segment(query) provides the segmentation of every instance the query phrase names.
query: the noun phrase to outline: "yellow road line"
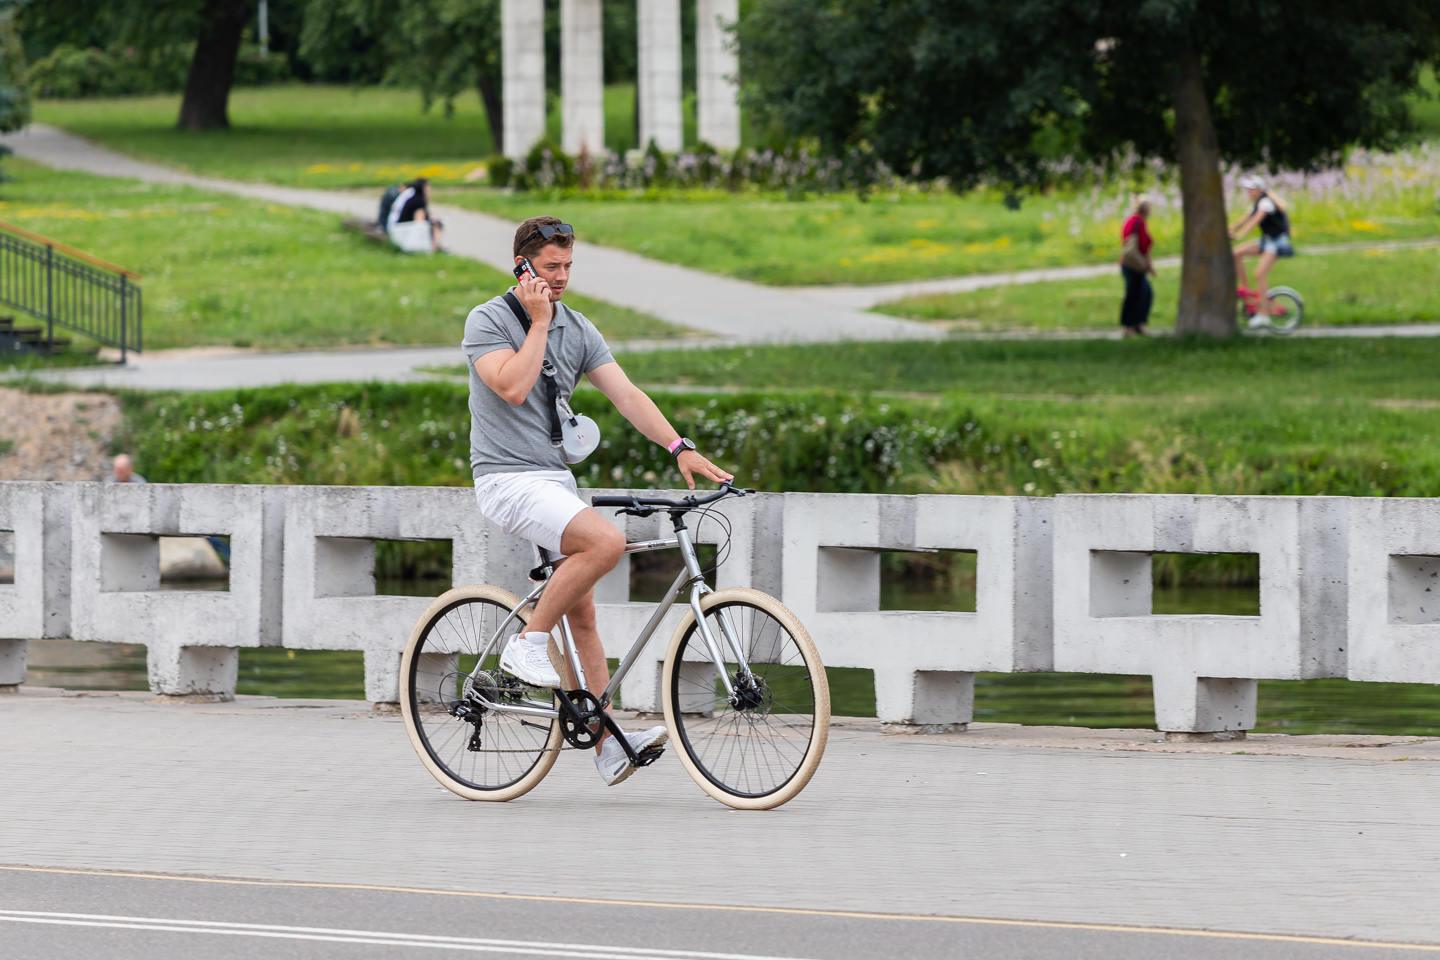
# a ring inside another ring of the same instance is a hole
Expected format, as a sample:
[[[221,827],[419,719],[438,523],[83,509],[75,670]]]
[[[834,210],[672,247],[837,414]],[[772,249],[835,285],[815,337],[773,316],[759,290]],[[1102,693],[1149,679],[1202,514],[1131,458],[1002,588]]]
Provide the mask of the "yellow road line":
[[[1232,940],[1342,946],[1440,953],[1440,945],[1360,940],[1330,937],[1215,931],[1179,928],[1057,921],[1047,921],[780,907],[683,903],[565,896],[462,891],[369,884],[221,878],[157,873],[0,865],[0,872],[21,872],[247,886],[350,890],[503,900],[633,907],[674,910],[729,911],[802,916],[998,926],[1193,937]]]

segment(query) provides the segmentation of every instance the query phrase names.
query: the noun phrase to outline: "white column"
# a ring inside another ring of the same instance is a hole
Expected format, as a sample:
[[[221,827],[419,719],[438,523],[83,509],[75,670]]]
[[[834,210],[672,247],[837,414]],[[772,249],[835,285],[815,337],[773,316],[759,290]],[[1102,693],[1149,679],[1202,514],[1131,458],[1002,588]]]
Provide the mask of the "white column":
[[[561,0],[561,81],[562,103],[562,149],[569,154],[578,154],[582,147],[592,154],[604,149],[603,68],[602,49],[601,0]]]
[[[504,153],[512,158],[523,158],[545,132],[544,0],[502,0],[501,18],[502,36],[502,84]]]
[[[740,111],[738,99],[738,57],[728,30],[738,19],[738,0],[697,0],[697,101],[698,139],[717,148],[731,150],[740,145]]]
[[[679,151],[683,145],[681,102],[681,40],[679,0],[638,0],[638,35],[639,145],[643,150],[652,139],[665,151]]]

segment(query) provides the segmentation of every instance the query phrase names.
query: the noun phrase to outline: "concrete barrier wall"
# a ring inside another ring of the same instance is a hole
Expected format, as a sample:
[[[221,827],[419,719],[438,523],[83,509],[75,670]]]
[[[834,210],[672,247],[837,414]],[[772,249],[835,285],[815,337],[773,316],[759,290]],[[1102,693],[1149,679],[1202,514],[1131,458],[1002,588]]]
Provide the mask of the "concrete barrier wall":
[[[779,598],[807,625],[828,666],[873,669],[878,716],[887,723],[954,730],[972,719],[975,672],[1044,671],[1143,674],[1153,677],[1158,729],[1180,733],[1243,730],[1254,725],[1257,679],[1325,677],[1440,682],[1440,501],[1333,498],[1091,495],[1052,498],[766,494],[722,504],[729,532],[712,519],[689,520],[697,543],[730,542],[713,586],[752,585]],[[16,561],[14,583],[0,583],[0,685],[23,682],[25,640],[53,636],[148,645],[151,689],[172,695],[233,696],[239,647],[362,650],[368,699],[395,700],[400,652],[427,599],[376,595],[374,541],[445,539],[452,543],[453,583],[492,582],[523,595],[534,554],[478,517],[470,489],[0,483],[0,532],[9,532]],[[1151,609],[1150,556],[1154,553],[1257,553],[1261,576],[1259,616],[1156,616]],[[880,610],[880,551],[974,551],[978,588],[974,611]],[[230,580],[227,592],[158,589],[156,537],[208,534],[230,537]],[[654,607],[631,601],[628,560],[597,586],[597,605],[608,656],[622,656]],[[658,711],[660,662],[684,608],[673,608],[620,693],[628,707]],[[615,518],[631,540],[669,537],[668,518]]]
[[[71,545],[71,635],[78,640],[146,644],[150,687],[166,695],[234,695],[239,649],[278,641],[281,612],[277,590],[280,575],[278,525],[286,491],[250,485],[75,484]],[[162,536],[228,536],[231,557],[228,590],[161,590],[158,538]]]
[[[286,491],[284,530],[283,646],[295,649],[358,650],[364,653],[366,698],[383,702],[396,700],[400,656],[412,626],[429,603],[429,598],[376,595],[375,540],[450,540],[454,584],[491,582],[518,587],[531,565],[528,545],[506,537],[478,516],[472,490],[459,488],[289,487]]]
[[[777,594],[797,614],[820,645],[826,665],[874,668],[877,714],[885,721],[953,728],[972,719],[974,671],[1045,671],[1051,666],[1050,542],[1049,529],[1052,500],[1018,497],[822,495],[783,495],[782,579]],[[885,551],[951,550],[976,552],[977,589],[975,611],[880,611],[880,552]]]
[[[1440,683],[1440,512],[1434,499],[1356,499],[1350,505],[1348,581],[1349,614],[1349,677],[1360,681]]]
[[[12,558],[10,583],[0,583],[0,687],[22,683],[26,674],[26,640],[67,636],[70,631],[70,545],[73,484],[24,482],[0,482],[0,531],[6,531]]]
[[[1346,498],[1082,495],[1056,497],[1054,548],[1055,669],[1064,672],[1149,674],[1153,684],[1158,729],[1177,732],[1213,732],[1250,729],[1255,723],[1256,680],[1346,676]],[[1156,615],[1152,612],[1151,553],[1257,553],[1260,572],[1260,616]]]

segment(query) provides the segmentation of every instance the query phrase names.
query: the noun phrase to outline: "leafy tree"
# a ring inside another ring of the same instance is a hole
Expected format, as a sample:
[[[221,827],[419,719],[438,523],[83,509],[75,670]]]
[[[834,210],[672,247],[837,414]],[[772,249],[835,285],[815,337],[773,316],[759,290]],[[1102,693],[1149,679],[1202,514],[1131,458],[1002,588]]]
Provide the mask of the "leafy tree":
[[[9,132],[22,128],[30,120],[30,106],[28,90],[25,80],[26,69],[22,48],[9,13],[0,8],[0,132]]]
[[[1037,186],[1051,177],[1038,144],[1071,156],[1115,159],[1128,149],[1179,164],[1184,211],[1184,254],[1177,330],[1226,336],[1235,333],[1234,284],[1220,162],[1310,168],[1334,162],[1349,145],[1391,145],[1408,124],[1403,95],[1416,87],[1419,66],[1440,54],[1440,5],[1431,0],[1306,0],[1232,0],[1223,4],[1204,0],[1011,0],[752,0],[738,27],[744,103],[769,129],[813,137],[829,152],[866,146],[897,169],[947,178],[960,189],[988,174],[1018,186]]]
[[[469,89],[477,90],[499,150],[502,130],[500,6],[498,0],[309,0],[302,33],[301,54],[320,71],[334,70],[348,53],[366,38],[375,40],[374,51],[385,65],[384,78],[389,82],[419,88],[425,110],[438,100],[449,113],[457,96]]]
[[[256,16],[257,0],[102,0],[29,0],[22,5],[20,24],[22,32],[51,44],[79,40],[82,47],[89,44],[97,32],[113,41],[149,52],[189,41],[195,42],[177,123],[183,129],[229,128],[228,102],[243,32]],[[277,0],[271,5],[285,6],[284,0]]]

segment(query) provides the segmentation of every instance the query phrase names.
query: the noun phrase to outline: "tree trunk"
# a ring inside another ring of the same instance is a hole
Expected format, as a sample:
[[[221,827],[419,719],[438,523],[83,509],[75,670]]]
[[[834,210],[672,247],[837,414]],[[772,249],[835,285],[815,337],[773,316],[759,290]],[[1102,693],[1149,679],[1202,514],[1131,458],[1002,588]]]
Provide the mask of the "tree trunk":
[[[1198,52],[1192,46],[1179,57],[1179,77],[1175,99],[1177,151],[1180,165],[1183,209],[1183,257],[1176,333],[1228,337],[1236,335],[1235,272],[1228,234],[1218,146]]]
[[[504,154],[503,131],[503,101],[499,83],[492,77],[488,77],[482,68],[477,84],[478,92],[492,132],[493,152],[497,154]]]
[[[233,81],[242,33],[249,10],[248,0],[207,0],[205,6],[180,110],[178,125],[181,129],[194,130],[228,128],[228,97]]]

